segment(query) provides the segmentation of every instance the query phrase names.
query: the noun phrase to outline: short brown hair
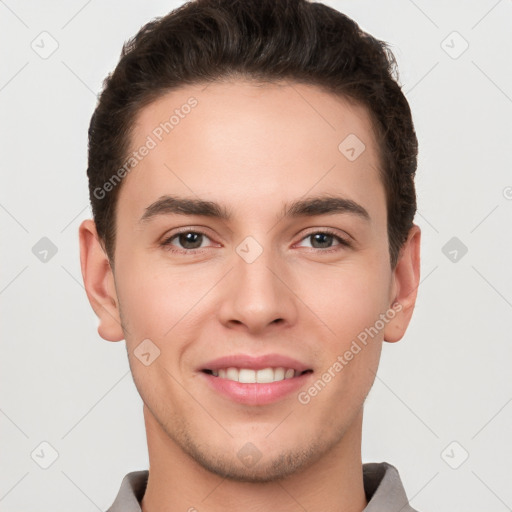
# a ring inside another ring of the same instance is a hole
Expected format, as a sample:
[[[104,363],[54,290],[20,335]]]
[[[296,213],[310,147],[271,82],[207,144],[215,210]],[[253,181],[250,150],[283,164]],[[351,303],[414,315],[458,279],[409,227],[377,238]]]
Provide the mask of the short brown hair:
[[[284,80],[314,85],[335,94],[357,101],[368,109],[379,144],[381,163],[381,178],[385,187],[388,217],[387,224],[391,267],[395,267],[401,247],[406,240],[416,212],[416,197],[414,179],[417,163],[417,141],[409,105],[399,85],[395,59],[387,44],[367,34],[349,17],[325,5],[304,0],[193,0],[143,26],[137,34],[123,45],[120,59],[115,69],[106,79],[89,127],[88,166],[89,192],[96,229],[112,265],[114,261],[116,227],[115,222],[116,204],[120,186],[109,187],[108,194],[103,187],[123,165],[129,151],[134,120],[142,108],[171,90],[186,85],[212,82],[235,76],[268,82]]]

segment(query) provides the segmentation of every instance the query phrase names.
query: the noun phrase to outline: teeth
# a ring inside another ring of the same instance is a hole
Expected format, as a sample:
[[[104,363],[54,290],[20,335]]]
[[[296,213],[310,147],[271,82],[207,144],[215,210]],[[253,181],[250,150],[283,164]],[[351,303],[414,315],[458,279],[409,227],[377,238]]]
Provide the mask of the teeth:
[[[236,375],[238,372],[238,381],[242,383],[256,383],[256,371],[249,369],[242,369],[238,370],[235,368],[229,368],[229,370],[236,379]],[[234,378],[229,379],[234,381]]]
[[[229,379],[230,380],[238,380],[239,377],[238,372],[236,368],[228,368],[226,371],[225,378]]]
[[[285,369],[283,368],[275,368],[274,371],[274,378],[276,381],[283,380],[285,376]]]
[[[267,368],[259,370],[246,369],[242,368],[228,367],[230,368],[220,369],[216,371],[212,371],[212,375],[242,383],[270,383],[292,378],[301,373],[291,369],[287,369],[283,367],[273,368]]]
[[[256,374],[256,381],[259,383],[269,383],[274,382],[274,377],[275,371],[271,368],[265,368],[267,369],[262,369],[257,371]]]

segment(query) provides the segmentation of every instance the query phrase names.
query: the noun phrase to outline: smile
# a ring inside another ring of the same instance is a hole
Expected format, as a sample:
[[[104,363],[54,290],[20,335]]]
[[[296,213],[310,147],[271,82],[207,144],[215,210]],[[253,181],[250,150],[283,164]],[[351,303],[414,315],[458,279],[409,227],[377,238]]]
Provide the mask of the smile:
[[[229,368],[221,368],[217,370],[204,370],[204,372],[219,378],[246,384],[255,383],[270,383],[277,382],[296,377],[313,370],[306,370],[301,372],[292,368],[278,367],[275,368],[269,367],[257,370],[246,368],[227,367]]]

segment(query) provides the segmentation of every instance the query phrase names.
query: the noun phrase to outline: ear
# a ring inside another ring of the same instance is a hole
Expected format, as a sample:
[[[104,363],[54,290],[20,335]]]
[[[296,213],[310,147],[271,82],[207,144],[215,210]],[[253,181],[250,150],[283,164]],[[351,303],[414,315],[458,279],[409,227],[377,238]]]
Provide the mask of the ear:
[[[107,256],[99,240],[94,220],[89,219],[83,221],[79,228],[80,254],[82,276],[88,299],[94,311],[99,319],[98,332],[101,337],[108,341],[119,341],[124,339],[124,334],[122,329],[114,280],[114,276]]]
[[[420,248],[421,230],[417,225],[413,225],[409,232],[408,237],[401,249],[399,258],[396,266],[393,272],[393,278],[391,300],[390,306],[395,311],[395,315],[386,325],[384,332],[384,341],[391,342],[397,342],[403,337],[411,319],[416,300],[420,277]]]

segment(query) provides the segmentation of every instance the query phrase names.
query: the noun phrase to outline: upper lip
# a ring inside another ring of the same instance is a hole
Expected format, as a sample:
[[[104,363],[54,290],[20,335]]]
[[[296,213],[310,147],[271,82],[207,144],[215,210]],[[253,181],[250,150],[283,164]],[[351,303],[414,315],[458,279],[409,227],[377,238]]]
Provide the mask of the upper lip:
[[[235,354],[218,358],[210,361],[201,366],[200,370],[217,370],[231,367],[258,370],[271,367],[283,367],[287,369],[293,369],[299,372],[303,372],[312,368],[293,358],[284,355],[276,354],[267,354],[259,356],[253,356],[246,354]]]

